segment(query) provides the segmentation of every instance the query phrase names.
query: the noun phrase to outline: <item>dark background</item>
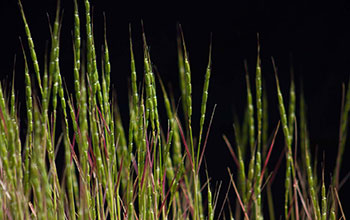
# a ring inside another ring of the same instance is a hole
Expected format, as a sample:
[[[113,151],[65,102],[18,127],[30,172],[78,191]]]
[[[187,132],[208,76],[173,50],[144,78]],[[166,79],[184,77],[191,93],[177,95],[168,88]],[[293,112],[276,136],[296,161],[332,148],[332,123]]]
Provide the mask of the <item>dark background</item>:
[[[148,2],[144,3],[119,1],[90,1],[93,8],[95,41],[98,55],[103,42],[103,11],[107,19],[107,36],[109,45],[112,69],[112,82],[118,94],[118,99],[122,114],[127,115],[127,108],[121,107],[127,105],[129,71],[129,38],[128,25],[132,25],[134,52],[136,57],[139,79],[143,71],[142,60],[141,18],[143,21],[147,39],[150,48],[152,61],[160,73],[163,80],[173,89],[175,97],[179,98],[176,40],[178,22],[182,24],[192,69],[194,116],[194,127],[198,123],[202,84],[207,63],[210,34],[213,33],[212,75],[210,86],[207,115],[210,115],[215,103],[217,107],[206,153],[209,175],[216,181],[223,180],[226,187],[228,182],[227,166],[235,171],[233,161],[222,138],[223,133],[233,142],[233,131],[232,126],[234,113],[241,118],[245,107],[246,93],[243,61],[247,61],[252,84],[254,79],[257,49],[257,33],[260,33],[262,72],[266,85],[269,102],[270,132],[272,132],[279,119],[275,84],[271,61],[272,55],[276,62],[282,90],[286,98],[290,81],[290,67],[294,66],[295,78],[298,92],[303,81],[308,110],[309,128],[313,152],[317,148],[320,162],[324,151],[325,155],[326,179],[329,183],[329,173],[333,171],[338,142],[339,117],[341,98],[341,84],[349,81],[350,41],[350,3],[345,1],[330,4],[307,1],[240,1],[225,3],[214,1],[208,3],[168,2],[158,3]],[[23,58],[19,41],[19,36],[25,39],[23,23],[15,0],[0,0],[0,48],[1,52],[0,67],[1,80],[8,81],[12,75],[14,54],[17,54],[16,73],[16,86],[20,96],[24,97],[23,84]],[[42,69],[45,43],[50,37],[48,25],[47,12],[52,22],[55,16],[56,0],[41,0],[31,1],[25,0],[23,4],[37,52],[38,58]],[[61,70],[69,88],[73,89],[72,82],[72,65],[73,59],[71,33],[73,26],[73,0],[61,0],[64,11],[61,39]],[[348,207],[346,195],[349,191],[349,183],[339,192],[345,211]],[[281,144],[277,144],[272,156],[271,167],[275,164],[282,148]],[[347,148],[341,174],[343,178],[349,171],[349,166],[346,160],[350,153]],[[283,184],[284,169],[273,186],[277,188],[279,183]],[[282,139],[281,130],[277,136]],[[80,14],[84,11],[81,3]]]

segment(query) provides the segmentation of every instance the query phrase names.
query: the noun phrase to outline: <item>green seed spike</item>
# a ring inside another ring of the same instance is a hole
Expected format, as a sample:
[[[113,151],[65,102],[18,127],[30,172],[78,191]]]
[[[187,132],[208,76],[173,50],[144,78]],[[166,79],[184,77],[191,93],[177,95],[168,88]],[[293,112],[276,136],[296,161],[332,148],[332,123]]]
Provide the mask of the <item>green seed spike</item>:
[[[311,166],[311,157],[309,152],[308,149],[305,156],[307,168],[306,166],[307,172],[308,182],[310,197],[311,197],[313,210],[314,216],[316,219],[320,219],[320,215],[318,205],[316,191],[315,183]]]
[[[53,80],[53,98],[52,102],[53,106],[53,121],[52,130],[48,129],[49,125],[48,111],[49,99],[49,92],[48,77],[47,72],[45,67],[44,76],[44,83],[42,99],[42,103],[43,109],[41,115],[41,120],[42,126],[41,130],[42,136],[46,138],[48,156],[50,164],[50,183],[53,184],[54,196],[54,206],[56,210],[56,198],[59,198],[59,182],[56,168],[55,157],[54,153],[55,141],[56,118],[57,100],[57,94],[63,95],[63,91],[60,73],[59,62],[59,39],[61,26],[60,13],[60,1],[57,1],[56,15],[54,23],[53,30],[51,30],[51,49],[49,65],[49,73]],[[62,105],[62,107],[66,107]],[[46,68],[46,61],[45,66]]]
[[[296,100],[295,93],[294,73],[293,67],[291,67],[291,83],[290,87],[289,104],[289,108],[288,113],[289,113],[288,117],[289,133],[291,135],[290,139],[292,139],[294,127],[295,127],[295,104]]]
[[[6,125],[7,127],[6,118],[8,117],[7,110],[5,107],[5,103],[3,90],[0,82],[0,117],[1,115],[0,124],[0,140],[2,144],[0,144],[0,153],[3,165],[5,171],[6,177],[11,185],[11,188],[15,189],[14,180],[14,176],[12,172],[12,166],[10,166],[9,161],[9,156],[8,145],[9,145],[7,136]],[[10,192],[10,198],[15,196],[13,195],[15,194],[11,193]]]
[[[134,134],[133,132],[134,128],[133,123],[135,123],[135,112],[131,110],[130,113],[129,129],[128,150],[126,156],[125,154],[126,160],[125,164],[127,171],[127,178],[131,177],[132,180],[132,173],[130,170],[131,165],[133,158],[133,153],[134,144],[133,142],[134,138]],[[134,207],[133,200],[133,181],[127,181],[127,186],[126,188],[127,192],[127,196],[126,203],[128,207],[128,218],[129,220],[134,219],[133,216]],[[144,106],[142,101],[141,104],[140,114],[144,114]],[[142,134],[142,130],[139,132],[141,136]],[[136,137],[135,140],[139,140]],[[139,121],[142,123],[142,120]]]
[[[105,55],[104,59],[105,63],[105,74],[107,86],[108,91],[109,93],[110,83],[110,78],[111,68],[109,56],[109,52],[107,40],[107,35],[106,18],[104,13],[104,37]]]
[[[55,84],[55,74],[57,74],[57,68],[56,70],[59,54],[59,46],[60,18],[60,1],[57,1],[57,5],[55,21],[54,22],[53,28],[52,30],[50,26],[51,36],[51,48],[50,52],[49,71],[50,77],[53,77],[54,79],[53,83]]]
[[[257,36],[258,47],[257,45],[257,55],[256,74],[256,98],[257,118],[257,130],[258,134],[257,141],[258,152],[260,152],[261,147],[261,143],[262,123],[262,82],[261,69],[260,50],[259,37],[259,33]]]
[[[176,109],[174,106],[174,99],[173,97],[171,98],[172,102],[172,109],[174,113],[172,118],[171,118],[173,121],[172,126],[174,131],[173,138],[173,151],[172,149],[174,167],[181,167],[183,166],[182,159],[182,149],[181,145],[180,136],[178,125],[176,121],[177,116],[176,115]],[[174,184],[173,186],[175,186]]]
[[[155,127],[156,125],[159,132],[160,128],[160,127],[158,119],[157,100],[156,93],[156,89],[155,80],[153,72],[152,64],[150,59],[150,55],[147,44],[144,29],[143,31],[144,53],[145,78],[146,90],[146,111],[148,107],[149,114],[149,118],[151,122],[152,132],[153,130],[153,135],[155,135]],[[142,26],[143,28],[143,24],[142,22]]]
[[[80,72],[79,74],[81,62],[80,61],[81,40],[80,33],[80,21],[78,7],[77,0],[74,0],[74,48],[74,82],[76,99],[79,109],[80,107],[79,103],[81,91],[80,90]]]
[[[182,105],[184,114],[186,115],[188,114],[187,111],[186,92],[185,75],[184,59],[182,45],[180,30],[180,25],[178,25],[177,47],[178,53],[178,59],[179,77],[179,81],[181,93],[182,101]]]
[[[151,121],[153,121],[152,126],[153,131],[155,131],[155,124],[154,126],[157,116],[157,100],[155,94],[155,90],[154,77],[152,69],[151,62],[149,56],[150,55],[148,52],[148,64],[150,65],[150,69],[149,75],[151,88],[150,86],[150,98],[152,103],[151,108]]]
[[[158,111],[158,103],[156,94],[156,90],[155,75],[154,76],[152,65],[151,67],[151,71],[152,89],[152,100],[154,107],[154,118],[156,125],[157,131],[159,131],[158,134],[158,140],[160,137],[160,127]],[[149,54],[149,63],[151,63],[150,56]]]
[[[98,127],[97,122],[98,124],[98,117],[95,109],[94,108],[93,106],[91,110],[89,110],[90,122],[90,130],[92,137],[92,146],[94,154],[96,158],[97,172],[98,178],[101,179],[103,186],[106,186],[106,178],[102,178],[102,177],[106,177],[104,170],[105,169],[103,165],[102,159],[101,150],[99,139],[99,133],[97,127]]]
[[[97,94],[99,102],[101,103],[101,108],[103,113],[104,111],[102,103],[102,95],[101,88],[98,77],[98,73],[96,59],[95,43],[94,42],[92,26],[90,12],[90,4],[88,0],[85,0],[85,6],[86,14],[85,12],[86,22],[87,46],[87,65],[88,77],[92,87],[92,103],[94,106],[96,102],[96,98],[95,95]]]
[[[179,27],[182,41],[184,57],[184,71],[185,75],[184,76],[186,96],[186,101],[188,117],[188,120],[191,120],[192,112],[192,92],[191,77],[191,73],[189,61],[185,43],[184,36],[181,25]]]
[[[261,181],[260,183],[261,177],[261,152],[256,152],[255,172],[255,184],[254,191],[256,199],[256,209],[255,213],[256,215],[256,219],[262,219],[261,206]]]
[[[28,194],[29,187],[29,176],[30,172],[29,165],[29,161],[31,157],[33,145],[33,105],[32,94],[31,81],[29,73],[28,65],[27,60],[23,46],[21,42],[24,59],[25,67],[25,81],[26,89],[25,87],[26,94],[26,98],[27,118],[27,122],[28,124],[26,141],[25,150],[25,164],[24,173],[25,171],[24,178],[24,188],[25,194]]]
[[[200,200],[198,182],[199,182],[198,177],[195,173],[196,173],[197,168],[195,163],[196,157],[194,149],[192,130],[191,120],[192,116],[192,94],[191,73],[190,66],[184,38],[184,36],[181,25],[179,27],[181,35],[184,54],[185,79],[186,95],[187,115],[188,126],[189,138],[191,154],[191,158],[188,159],[192,160],[193,165],[192,170],[193,175],[194,191],[194,206],[195,208],[193,214],[193,218],[196,219],[199,217],[200,212],[199,205],[198,205]]]
[[[111,68],[109,54],[109,50],[107,40],[107,35],[106,18],[104,13],[104,55],[102,61],[102,88],[103,98],[104,114],[103,114],[105,122],[105,126],[103,126],[104,133],[108,135],[105,135],[106,142],[106,146],[108,153],[109,160],[113,160],[114,154],[115,156],[114,138],[114,134],[112,129],[111,128],[112,124],[111,123],[111,119],[110,96],[110,78]],[[110,172],[112,172],[109,176],[109,181],[111,181],[113,171]],[[114,210],[113,208],[112,211],[111,215],[115,215]],[[112,169],[111,166],[105,166]],[[109,197],[111,193],[107,193]],[[109,187],[109,192],[111,187]],[[108,164],[111,162],[107,162]]]
[[[251,197],[253,193],[254,187],[253,189],[254,180],[255,166],[256,162],[255,157],[256,153],[255,151],[256,147],[251,153],[251,156],[248,167],[248,177],[246,183],[247,187],[246,185],[247,196],[246,197],[248,202],[248,198],[250,200]]]
[[[205,118],[206,110],[208,95],[209,84],[211,73],[211,63],[212,43],[212,35],[210,39],[209,54],[208,63],[206,71],[204,83],[203,88],[202,100],[201,109],[200,128],[198,145],[197,150],[197,159],[196,164],[198,170],[198,165],[200,154],[200,150],[202,135]]]
[[[109,125],[110,121],[109,109],[110,109],[109,104],[110,84],[110,79],[111,67],[110,63],[109,50],[107,41],[107,37],[106,18],[104,13],[104,66],[104,72],[103,76],[105,83],[103,91],[103,100],[105,113],[104,113],[107,125]]]
[[[152,129],[154,129],[154,113],[152,95],[152,81],[150,71],[150,67],[147,56],[147,52],[145,50],[144,66],[145,64],[145,75],[146,93],[146,119],[148,119],[151,121]]]
[[[275,75],[277,88],[278,96],[279,107],[280,115],[282,123],[283,131],[285,137],[285,141],[288,148],[287,155],[286,175],[285,180],[285,203],[284,207],[285,211],[285,218],[287,218],[288,214],[288,196],[290,188],[290,168],[291,164],[289,159],[290,157],[291,152],[290,147],[290,143],[289,132],[287,124],[287,119],[284,107],[283,99],[282,95],[280,91],[279,82],[277,76],[276,69],[275,71]],[[274,68],[275,67],[273,58],[272,60]]]
[[[137,77],[136,72],[135,61],[134,57],[132,41],[131,30],[131,24],[129,24],[129,33],[130,51],[130,58],[131,76],[132,90],[133,106],[135,110],[136,115],[138,115],[139,97],[137,89]]]
[[[278,99],[279,104],[279,108],[283,130],[285,137],[285,141],[288,148],[291,147],[291,141],[289,133],[287,118],[283,100],[283,97],[280,89],[279,82],[277,74],[277,70],[274,61],[274,59],[272,59],[273,67],[274,67],[276,83]],[[289,148],[288,150],[290,150]]]
[[[43,92],[41,80],[39,66],[36,53],[34,46],[34,43],[32,39],[30,30],[25,16],[24,11],[22,4],[20,0],[18,0],[18,4],[20,8],[20,10],[24,24],[28,42],[29,47],[32,60],[34,68],[34,70],[36,74],[36,79],[37,77],[39,87],[42,94],[43,94]]]
[[[257,40],[258,44],[257,49],[257,54],[256,75],[256,97],[257,119],[257,133],[258,131],[257,140],[256,165],[255,166],[255,194],[257,202],[256,206],[256,219],[258,219],[262,218],[261,215],[261,187],[260,189],[261,184],[260,180],[261,170],[261,147],[262,125],[262,84],[261,67],[260,52],[259,35],[257,35]]]
[[[152,129],[154,128],[154,124],[153,120],[154,114],[152,117],[153,108],[153,104],[151,94],[152,96],[152,85],[150,71],[150,65],[148,57],[149,53],[148,52],[148,48],[147,44],[144,30],[143,21],[141,21],[142,31],[143,44],[144,56],[144,64],[145,82],[146,100],[146,128],[148,124],[147,120],[151,120],[152,125]]]
[[[14,82],[15,84],[15,66],[13,69],[13,75],[11,88],[10,107],[11,108],[10,112],[11,118],[11,122],[9,121],[11,123],[14,130],[14,137],[13,141],[15,153],[15,167],[17,179],[21,181],[22,183],[22,177],[23,173],[22,172],[21,147],[21,143],[19,139],[19,125],[18,127],[19,121],[18,123],[16,112],[15,93]],[[14,67],[16,63],[16,55],[14,58]]]
[[[311,157],[309,143],[309,139],[307,130],[306,117],[306,109],[304,96],[303,91],[301,91],[300,106],[300,134],[301,144],[302,158],[304,162],[303,161],[306,170],[308,187],[309,192],[311,199],[312,204],[313,212],[316,215],[313,217],[317,217],[317,203],[316,192],[317,190],[315,186],[314,175],[312,171],[311,164]]]
[[[58,0],[57,4],[56,15],[52,33],[51,34],[51,43],[52,41],[51,49],[49,65],[49,74],[53,79],[52,84],[53,82],[52,97],[53,114],[54,120],[53,118],[52,135],[53,137],[55,136],[56,122],[57,101],[57,97],[59,86],[60,75],[59,60],[59,45],[60,25],[61,27],[60,20],[60,3]],[[47,117],[47,111],[48,97],[47,88],[45,85],[43,99],[44,112],[42,113],[42,117]],[[53,155],[54,149],[48,149],[49,153],[49,157],[53,160]],[[42,131],[45,131],[44,124],[48,120],[44,119],[42,121],[43,126]],[[52,142],[52,146],[54,147],[55,141],[53,138]]]
[[[246,78],[247,92],[247,102],[248,112],[249,118],[248,116],[249,123],[248,121],[249,127],[249,140],[250,148],[251,152],[254,152],[255,144],[255,130],[254,113],[253,100],[250,85],[249,75],[248,71],[247,64],[245,61]]]
[[[58,91],[61,103],[61,108],[63,112],[65,128],[66,129],[67,137],[70,145],[69,136],[69,128],[67,112],[66,106],[66,102],[65,98],[64,93],[62,82],[62,79],[60,75],[59,76],[59,91]]]
[[[75,60],[76,66],[79,72],[80,68],[80,53],[81,45],[80,28],[80,22],[79,11],[78,7],[77,0],[74,0],[74,42]]]
[[[90,13],[90,4],[88,0],[86,0],[84,1],[85,9],[85,16],[86,22],[85,26],[86,30],[86,39],[86,47],[87,65],[87,71],[89,80],[93,83],[91,75],[92,75],[92,49],[91,47],[93,46],[92,39],[92,33]]]
[[[283,132],[285,137],[285,141],[287,148],[287,158],[285,185],[285,216],[287,219],[288,213],[288,208],[289,210],[288,204],[289,192],[291,185],[291,180],[290,176],[292,171],[293,180],[295,178],[294,161],[293,163],[292,151],[291,146],[292,138],[289,133],[287,118],[283,100],[283,97],[280,89],[279,82],[277,74],[277,71],[274,60],[272,57],[272,62],[275,74],[276,83],[278,100],[279,106],[279,110],[282,124]]]
[[[15,143],[15,125],[11,116],[11,114],[8,109],[2,108],[4,109],[3,114],[5,114],[4,119],[4,123],[7,128],[7,146],[6,146],[8,150],[9,162],[10,167],[13,177],[13,181],[12,183],[14,188],[17,188],[19,183],[18,184],[17,177],[18,179],[16,170],[17,166],[17,157]]]
[[[43,81],[43,89],[44,93],[43,93],[41,101],[42,103],[42,117],[45,117],[45,115],[48,115],[49,101],[51,90],[52,79],[51,75],[49,79],[48,70],[48,54],[47,50],[45,50],[44,61]],[[43,121],[46,122],[48,121],[48,117]],[[44,126],[45,123],[44,122],[42,126]]]

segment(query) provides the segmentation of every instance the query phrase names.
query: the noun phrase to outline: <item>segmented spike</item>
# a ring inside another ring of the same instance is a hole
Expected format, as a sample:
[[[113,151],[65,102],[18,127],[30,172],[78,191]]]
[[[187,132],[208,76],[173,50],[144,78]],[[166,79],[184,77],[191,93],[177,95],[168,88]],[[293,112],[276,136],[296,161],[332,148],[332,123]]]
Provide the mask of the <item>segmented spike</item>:
[[[43,94],[42,84],[41,81],[39,65],[37,58],[36,52],[34,47],[34,43],[31,34],[30,29],[25,16],[24,10],[22,5],[21,0],[18,0],[18,4],[20,8],[20,10],[22,17],[24,23],[25,29],[26,34],[31,56],[34,68],[34,70],[36,74],[36,76],[41,93]]]
[[[198,166],[199,159],[200,155],[201,143],[203,128],[205,119],[207,103],[208,96],[209,84],[211,73],[211,59],[212,45],[212,41],[210,41],[209,52],[209,56],[208,63],[206,71],[204,83],[203,87],[202,100],[201,109],[200,128],[198,145],[197,150],[197,161],[196,166]]]
[[[250,149],[252,153],[254,151],[255,139],[255,130],[254,113],[253,100],[251,91],[249,77],[246,63],[245,62],[246,72],[246,76],[247,94],[247,105],[248,111],[249,129],[249,139]]]

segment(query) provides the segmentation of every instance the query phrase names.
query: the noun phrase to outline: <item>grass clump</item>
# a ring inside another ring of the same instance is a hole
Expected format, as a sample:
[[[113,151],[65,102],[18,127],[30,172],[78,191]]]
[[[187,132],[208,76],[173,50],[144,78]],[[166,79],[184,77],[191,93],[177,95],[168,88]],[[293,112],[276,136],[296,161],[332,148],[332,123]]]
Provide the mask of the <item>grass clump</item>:
[[[338,196],[338,192],[340,188],[338,176],[340,169],[337,162],[332,180],[327,191],[324,176],[324,164],[322,168],[321,179],[318,170],[312,167],[317,163],[317,156],[311,157],[311,147],[307,127],[306,106],[303,91],[300,92],[299,103],[299,118],[296,113],[296,96],[293,72],[290,84],[288,109],[287,113],[284,97],[281,91],[276,67],[273,58],[272,63],[275,73],[277,100],[280,116],[280,120],[276,126],[274,133],[268,141],[267,132],[268,122],[266,90],[262,86],[262,76],[260,64],[259,44],[256,71],[256,107],[254,108],[251,88],[248,71],[246,75],[247,89],[247,101],[246,112],[242,126],[237,119],[234,125],[234,131],[237,149],[234,151],[227,137],[223,137],[238,168],[236,180],[228,169],[237,198],[236,211],[229,216],[239,219],[243,213],[244,219],[264,219],[262,209],[268,209],[268,219],[277,219],[272,194],[272,186],[282,158],[286,157],[286,166],[284,192],[284,218],[289,219],[338,219],[338,215],[345,218],[341,203]],[[275,139],[281,125],[284,138],[284,149],[273,171],[269,173],[267,169],[271,154],[275,144]],[[345,106],[350,103],[349,95],[350,85],[348,85],[345,96],[345,86],[343,86],[343,94],[341,118],[341,126],[349,127],[347,116],[349,111]],[[345,130],[341,127],[339,140],[338,157],[343,156],[343,145],[346,140]],[[266,188],[266,205],[261,204],[261,191]],[[254,124],[258,125],[256,132]],[[301,153],[297,152],[299,145]],[[246,171],[245,164],[249,165]],[[279,186],[277,190],[282,190]]]
[[[60,69],[60,37],[62,18],[59,0],[54,21],[50,27],[51,35],[50,48],[45,57],[44,66],[40,66],[22,4],[18,1],[27,38],[22,45],[27,44],[30,54],[30,59],[23,47],[25,90],[25,118],[21,118],[14,86],[14,78],[10,90],[0,87],[0,219],[214,219],[222,216],[217,207],[220,190],[213,191],[208,173],[205,183],[201,181],[200,170],[214,113],[208,118],[207,104],[212,67],[211,56],[212,47],[210,42],[208,63],[204,77],[199,125],[193,124],[191,68],[183,32],[179,26],[178,49],[179,75],[183,118],[179,113],[173,97],[169,95],[160,77],[153,66],[145,33],[143,30],[143,75],[137,74],[130,27],[130,88],[128,125],[124,126],[111,85],[111,69],[105,24],[101,69],[97,67],[97,59],[89,1],[84,0],[86,36],[82,36],[78,2],[74,0],[73,57],[74,90],[70,91],[66,88]],[[272,136],[268,140],[268,105],[260,56],[260,45],[258,49],[254,92],[247,72],[246,76],[247,94],[246,114],[241,124],[237,119],[234,126],[235,147],[223,136],[238,170],[235,177],[228,168],[228,175],[235,192],[236,207],[229,205],[227,218],[262,219],[267,216],[271,219],[275,219],[272,185],[279,164],[272,173],[267,169],[278,131],[282,127],[285,145],[281,155],[286,157],[284,215],[285,219],[335,219],[344,215],[338,195],[341,162],[346,143],[348,129],[350,105],[350,83],[344,91],[339,139],[339,152],[332,182],[327,190],[323,172],[321,180],[317,171],[311,168],[315,159],[311,154],[306,119],[306,105],[301,91],[299,117],[296,113],[296,98],[294,80],[291,79],[288,108],[287,112],[275,67],[276,95],[281,119]],[[20,131],[23,121],[26,125],[23,137]],[[193,134],[192,126],[198,126],[199,134]],[[57,158],[57,151],[65,152],[63,158]],[[162,121],[161,108],[166,114],[166,121]],[[295,150],[298,145],[301,149],[300,158]],[[210,122],[208,128],[204,126],[206,120]],[[224,204],[228,201],[229,189]]]

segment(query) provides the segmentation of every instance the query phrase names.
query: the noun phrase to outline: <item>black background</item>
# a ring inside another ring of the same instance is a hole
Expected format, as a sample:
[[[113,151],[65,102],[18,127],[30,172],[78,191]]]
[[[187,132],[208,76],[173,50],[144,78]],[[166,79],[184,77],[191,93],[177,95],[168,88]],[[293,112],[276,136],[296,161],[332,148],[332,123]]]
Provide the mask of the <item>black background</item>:
[[[136,58],[139,78],[142,74],[142,60],[141,19],[143,20],[146,36],[151,49],[151,58],[165,82],[173,89],[175,97],[179,98],[177,67],[176,35],[178,22],[182,24],[193,74],[194,126],[198,123],[202,84],[207,63],[210,34],[213,33],[212,76],[210,84],[208,107],[208,115],[212,112],[213,106],[217,103],[217,107],[206,152],[208,171],[214,182],[222,179],[227,187],[228,176],[226,167],[230,167],[235,172],[233,161],[222,138],[223,133],[233,142],[233,131],[232,126],[234,113],[241,117],[245,106],[246,97],[243,61],[247,61],[252,84],[254,79],[257,50],[257,32],[260,36],[262,71],[268,92],[271,133],[279,120],[275,83],[271,61],[271,56],[275,58],[283,94],[287,97],[290,80],[290,66],[294,67],[295,76],[298,92],[300,88],[300,81],[303,81],[308,110],[309,126],[312,149],[318,149],[319,162],[325,152],[326,181],[333,170],[338,140],[339,117],[341,98],[341,84],[349,81],[350,41],[350,2],[334,2],[330,5],[322,2],[300,1],[260,1],[237,1],[226,3],[215,1],[206,3],[172,2],[155,3],[151,2],[99,1],[90,1],[93,7],[94,33],[98,55],[103,42],[103,11],[107,19],[107,35],[110,51],[112,70],[112,82],[118,94],[118,100],[123,115],[127,116],[127,106],[129,70],[129,23],[132,27],[134,50]],[[25,38],[23,23],[15,0],[0,0],[0,48],[1,52],[0,67],[1,80],[5,82],[9,80],[13,70],[13,56],[17,54],[16,73],[16,85],[20,96],[24,97],[23,84],[23,58],[19,41],[19,37]],[[52,22],[55,16],[56,0],[41,0],[31,1],[25,0],[23,5],[38,54],[39,62],[42,69],[45,45],[50,36],[48,25],[47,12]],[[73,27],[73,0],[61,0],[64,11],[61,39],[61,70],[69,88],[74,89],[71,81],[73,60],[71,32]],[[279,140],[272,155],[271,168],[275,164],[283,146]],[[349,193],[349,182],[340,192],[340,196],[343,201],[344,209],[348,207],[345,195]],[[347,148],[341,174],[343,178],[349,171],[349,166],[346,158],[350,155]],[[276,187],[283,183],[284,171],[277,175]],[[281,130],[277,136],[282,139]],[[80,12],[85,8],[81,3]]]

